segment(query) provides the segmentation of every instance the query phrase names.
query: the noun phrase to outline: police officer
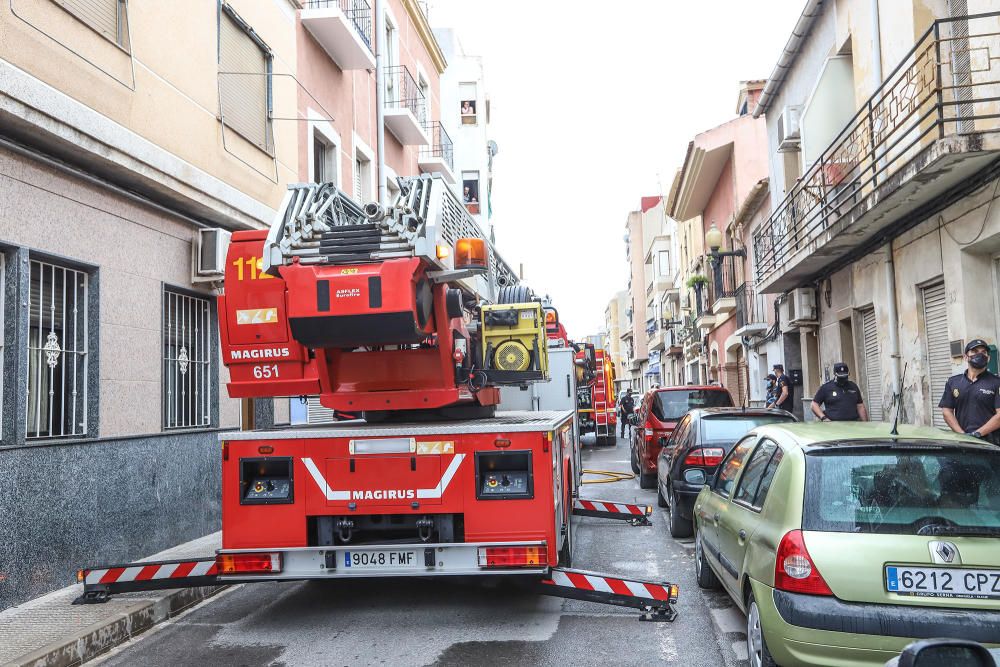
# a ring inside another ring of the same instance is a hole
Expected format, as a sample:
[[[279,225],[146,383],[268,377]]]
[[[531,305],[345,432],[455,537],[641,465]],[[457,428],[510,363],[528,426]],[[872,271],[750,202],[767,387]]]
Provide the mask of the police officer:
[[[621,437],[625,438],[626,427],[629,426],[628,421],[629,417],[634,413],[634,399],[629,388],[624,391],[619,403],[619,422],[621,426]]]
[[[773,368],[776,377],[775,384],[775,391],[776,397],[771,405],[766,406],[776,408],[792,412],[794,404],[793,389],[790,378],[784,372],[784,368],[782,364],[774,364]]]
[[[965,354],[968,367],[966,372],[953,376],[947,381],[943,395],[939,404],[946,422],[953,431],[985,439],[996,444],[1000,443],[1000,378],[986,370],[990,359],[988,345],[983,339],[973,339],[965,346]]]
[[[868,421],[868,414],[858,385],[849,379],[849,368],[844,362],[834,364],[834,380],[824,383],[815,394],[812,400],[811,409],[814,415],[822,421]]]

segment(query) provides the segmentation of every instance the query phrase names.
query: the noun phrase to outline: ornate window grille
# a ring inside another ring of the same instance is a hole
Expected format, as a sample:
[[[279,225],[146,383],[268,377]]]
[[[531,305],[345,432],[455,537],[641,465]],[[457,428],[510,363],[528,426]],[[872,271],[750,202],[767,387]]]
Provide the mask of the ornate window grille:
[[[32,259],[30,266],[29,322],[26,439],[81,437],[87,436],[88,342],[88,275],[84,272]]]
[[[212,319],[209,299],[184,294],[164,288],[163,297],[163,429],[206,427],[211,425],[211,400],[213,385],[211,357],[211,333]]]

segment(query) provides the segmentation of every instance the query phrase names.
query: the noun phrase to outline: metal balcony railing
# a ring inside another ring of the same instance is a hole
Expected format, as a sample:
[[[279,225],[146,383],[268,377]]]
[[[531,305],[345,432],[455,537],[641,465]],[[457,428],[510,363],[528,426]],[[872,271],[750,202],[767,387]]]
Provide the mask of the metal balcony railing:
[[[420,153],[420,157],[427,157],[442,158],[450,169],[454,170],[454,150],[452,140],[440,121],[432,121],[425,124],[424,128],[430,136],[431,142],[428,147],[421,148]]]
[[[426,121],[425,115],[426,109],[425,98],[417,83],[409,71],[405,66],[400,65],[386,68],[386,108],[408,109],[422,127]]]
[[[373,18],[371,7],[366,0],[307,0],[302,4],[305,9],[322,9],[339,8],[347,19],[351,21],[359,35],[370,50],[373,48],[371,38],[372,34]]]
[[[1000,131],[1000,116],[997,112],[1000,81],[1000,12],[936,20],[899,64],[798,181],[754,235],[753,242],[758,284],[783,269],[791,256],[815,241],[832,223],[854,213],[865,198],[934,141],[950,136]]]
[[[737,288],[737,276],[742,274],[742,266],[735,261],[740,258],[733,256],[725,256],[714,260],[710,264],[714,288],[712,302],[724,298],[732,298]]]
[[[744,283],[738,287],[735,294],[736,306],[735,315],[738,329],[751,324],[767,324],[766,311],[766,303],[764,295],[756,293],[753,283]]]
[[[648,337],[652,337],[658,329],[658,321],[655,319],[651,319],[646,321],[646,332]]]

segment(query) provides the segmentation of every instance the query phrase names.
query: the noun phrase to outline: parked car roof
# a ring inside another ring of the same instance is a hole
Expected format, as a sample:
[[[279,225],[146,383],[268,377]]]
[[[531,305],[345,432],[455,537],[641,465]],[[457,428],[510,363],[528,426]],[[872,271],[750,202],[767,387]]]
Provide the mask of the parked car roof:
[[[979,446],[995,450],[994,445],[979,439],[933,427],[908,425],[898,425],[898,435],[891,435],[892,424],[884,422],[799,422],[801,423],[773,424],[758,427],[758,432],[779,437],[785,436],[782,441],[797,444],[805,449],[853,444],[854,445],[888,443],[894,441],[904,443],[932,442],[968,446]]]
[[[697,418],[710,417],[714,415],[720,415],[727,416],[731,415],[736,416],[744,415],[749,416],[782,416],[795,418],[792,414],[783,410],[774,408],[769,408],[749,407],[745,408],[739,407],[710,407],[706,408],[692,408],[688,413]]]

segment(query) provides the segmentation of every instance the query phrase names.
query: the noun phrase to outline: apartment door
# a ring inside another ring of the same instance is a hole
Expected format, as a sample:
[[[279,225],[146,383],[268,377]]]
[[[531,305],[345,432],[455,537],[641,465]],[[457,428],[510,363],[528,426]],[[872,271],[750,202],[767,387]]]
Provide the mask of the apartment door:
[[[940,282],[921,288],[925,347],[929,385],[929,405],[933,426],[948,427],[937,405],[944,391],[945,385],[951,373],[950,345],[948,331],[944,283]]]
[[[864,359],[864,375],[858,383],[865,388],[864,400],[867,406],[870,420],[875,421],[883,421],[882,382],[881,367],[876,320],[874,307],[860,311],[859,316],[861,328],[862,355]]]

